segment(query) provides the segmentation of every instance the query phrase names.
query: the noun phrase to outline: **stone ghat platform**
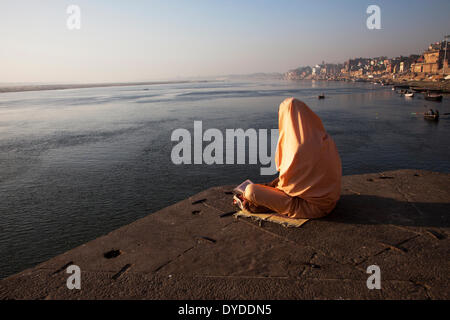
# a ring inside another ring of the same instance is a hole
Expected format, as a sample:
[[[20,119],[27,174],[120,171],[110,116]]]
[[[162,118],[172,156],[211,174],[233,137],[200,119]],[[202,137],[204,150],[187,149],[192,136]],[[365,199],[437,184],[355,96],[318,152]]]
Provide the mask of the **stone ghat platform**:
[[[268,222],[261,223],[243,218],[238,219],[229,214],[235,210],[231,204],[231,185],[209,189],[69,251],[37,266],[0,281],[0,299],[449,299],[449,252],[450,175],[416,170],[400,170],[381,173],[347,176],[343,177],[342,198],[333,213],[324,219],[309,221],[300,228],[287,228]],[[81,290],[69,290],[66,285],[67,278],[66,267],[73,264],[81,267]],[[378,265],[381,271],[381,289],[368,290],[366,283],[370,275],[365,272],[369,265]]]

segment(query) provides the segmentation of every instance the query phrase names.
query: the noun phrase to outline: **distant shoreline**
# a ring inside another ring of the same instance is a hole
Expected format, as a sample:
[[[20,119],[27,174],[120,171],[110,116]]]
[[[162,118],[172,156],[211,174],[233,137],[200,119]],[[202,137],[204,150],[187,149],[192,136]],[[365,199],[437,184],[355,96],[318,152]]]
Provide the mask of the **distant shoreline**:
[[[172,81],[127,82],[123,83],[98,83],[76,84],[40,84],[32,85],[34,84],[18,85],[0,85],[0,93],[24,92],[33,91],[58,90],[94,88],[108,87],[131,86],[157,85],[170,84],[199,83],[204,83],[222,81],[224,80],[181,80],[177,81]],[[450,81],[446,81],[443,83],[427,81],[419,81],[417,80],[413,81],[391,80],[385,84],[397,86],[408,86],[421,87],[435,91],[440,91],[443,93],[450,93]],[[290,81],[306,80],[313,81],[311,80],[322,81],[350,81],[350,79],[340,78],[335,79],[283,79]],[[376,79],[359,79],[363,82],[372,82]]]
[[[202,83],[206,82],[219,81],[217,80],[182,80],[178,81],[165,81],[143,82],[116,83],[102,83],[80,84],[59,84],[37,85],[20,85],[0,86],[0,93],[21,92],[32,91],[55,90],[77,89],[88,88],[110,87],[125,86],[136,86],[151,85],[172,84],[195,83]]]

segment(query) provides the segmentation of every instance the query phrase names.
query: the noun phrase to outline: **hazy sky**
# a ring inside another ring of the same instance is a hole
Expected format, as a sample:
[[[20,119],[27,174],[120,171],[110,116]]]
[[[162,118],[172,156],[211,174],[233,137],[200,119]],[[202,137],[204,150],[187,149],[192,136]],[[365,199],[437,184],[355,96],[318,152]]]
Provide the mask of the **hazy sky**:
[[[139,81],[185,77],[202,77],[260,72],[283,72],[301,65],[311,65],[322,62],[341,62],[351,57],[393,56],[420,53],[432,42],[442,40],[445,34],[450,34],[450,0],[393,1],[323,0],[306,1],[210,0],[149,1],[89,0],[40,0],[0,0],[0,82],[86,82]],[[381,7],[381,30],[367,30],[366,25],[366,9],[371,3]],[[81,29],[69,31],[66,25],[68,15],[65,10],[72,4],[78,5],[81,10]]]

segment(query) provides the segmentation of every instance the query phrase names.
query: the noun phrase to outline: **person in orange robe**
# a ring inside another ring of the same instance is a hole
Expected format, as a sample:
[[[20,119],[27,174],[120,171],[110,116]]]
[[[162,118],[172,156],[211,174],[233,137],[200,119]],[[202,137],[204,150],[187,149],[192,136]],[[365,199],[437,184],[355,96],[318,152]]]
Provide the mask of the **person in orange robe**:
[[[325,129],[320,118],[303,102],[293,98],[288,98],[281,103],[279,109],[279,136],[275,158],[276,166],[280,176],[268,185],[251,184],[246,187],[244,194],[244,208],[252,212],[263,212],[272,211],[293,218],[302,218],[307,219],[324,217],[332,211],[340,197],[342,169],[341,162],[335,143]]]

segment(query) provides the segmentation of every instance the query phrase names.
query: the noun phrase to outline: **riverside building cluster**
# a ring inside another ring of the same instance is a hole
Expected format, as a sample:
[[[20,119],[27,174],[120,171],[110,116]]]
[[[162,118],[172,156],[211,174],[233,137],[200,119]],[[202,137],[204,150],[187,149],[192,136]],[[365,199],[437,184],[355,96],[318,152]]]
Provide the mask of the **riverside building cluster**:
[[[439,42],[433,43],[420,55],[414,54],[392,58],[382,56],[373,58],[353,58],[339,64],[323,63],[313,66],[299,67],[284,74],[284,78],[288,80],[299,80],[304,79],[327,80],[362,81],[372,81],[389,82],[390,80],[405,81],[432,81],[436,82],[450,79],[448,66],[450,53],[449,44],[447,40]]]

